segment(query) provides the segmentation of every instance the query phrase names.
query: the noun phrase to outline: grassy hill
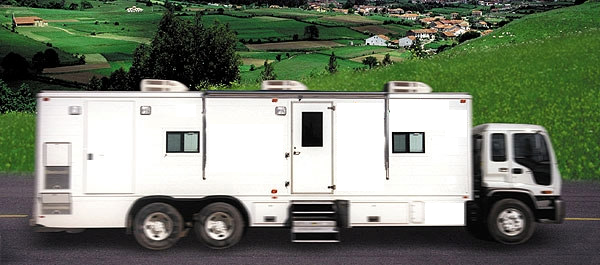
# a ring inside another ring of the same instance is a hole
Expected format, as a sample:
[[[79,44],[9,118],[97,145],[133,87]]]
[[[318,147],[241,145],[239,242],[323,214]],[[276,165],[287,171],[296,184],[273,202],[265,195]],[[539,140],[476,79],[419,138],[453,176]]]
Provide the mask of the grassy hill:
[[[391,66],[370,71],[343,71],[334,75],[302,80],[310,89],[318,90],[380,91],[385,82],[392,80],[414,80],[428,83],[437,91],[469,92],[474,98],[474,125],[491,122],[529,123],[542,125],[549,130],[558,159],[561,172],[567,179],[600,179],[600,15],[600,3],[586,3],[581,5],[528,16],[512,23],[492,34],[460,45],[453,49],[428,59],[408,61]],[[240,87],[244,89],[256,89],[253,87]]]

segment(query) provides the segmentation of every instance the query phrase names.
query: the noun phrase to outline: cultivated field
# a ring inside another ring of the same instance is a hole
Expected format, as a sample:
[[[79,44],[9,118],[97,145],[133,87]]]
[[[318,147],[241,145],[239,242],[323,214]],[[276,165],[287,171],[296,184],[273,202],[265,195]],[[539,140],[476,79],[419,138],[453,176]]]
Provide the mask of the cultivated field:
[[[259,44],[250,44],[246,45],[250,50],[271,51],[275,51],[296,50],[294,51],[303,50],[312,50],[320,48],[328,48],[333,47],[344,46],[341,44],[336,42],[330,41],[292,41],[290,42],[269,43]]]

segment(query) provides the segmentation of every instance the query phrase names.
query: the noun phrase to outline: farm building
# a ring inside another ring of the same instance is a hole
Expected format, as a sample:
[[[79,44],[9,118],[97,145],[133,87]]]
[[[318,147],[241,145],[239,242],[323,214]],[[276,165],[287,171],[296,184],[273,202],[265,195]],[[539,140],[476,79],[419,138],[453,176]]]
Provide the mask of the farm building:
[[[415,36],[407,36],[409,37],[405,37],[398,40],[398,46],[401,48],[406,48],[412,46],[415,41]]]
[[[414,36],[420,39],[435,39],[435,34],[436,36],[437,30],[435,29],[414,29],[416,30],[411,30],[407,32],[407,35],[410,36]]]
[[[400,16],[399,17],[406,20],[416,21],[419,16],[419,14],[404,14]]]
[[[366,39],[365,41],[365,45],[378,46],[388,46],[388,43],[390,40],[387,36],[383,35],[379,34],[381,35],[376,35]]]
[[[49,22],[44,21],[42,18],[33,16],[29,17],[14,17],[13,15],[13,25],[18,26],[16,27],[23,26],[33,26],[40,27],[47,26]]]
[[[133,6],[131,7],[126,9],[126,10],[128,13],[132,13],[143,12],[143,9],[141,8],[135,7],[137,6]]]

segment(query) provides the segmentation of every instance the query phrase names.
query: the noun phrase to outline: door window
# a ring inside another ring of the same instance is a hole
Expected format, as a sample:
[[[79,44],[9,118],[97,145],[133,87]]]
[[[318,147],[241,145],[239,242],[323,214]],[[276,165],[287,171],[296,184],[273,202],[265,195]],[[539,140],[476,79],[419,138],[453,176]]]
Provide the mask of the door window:
[[[491,141],[492,149],[492,161],[497,162],[505,162],[506,160],[506,138],[505,134],[501,133],[495,133],[493,134],[492,135]]]
[[[302,147],[323,147],[323,112],[302,112]]]
[[[540,185],[551,185],[551,170],[549,153],[545,139],[541,134],[531,133],[518,133],[513,135],[514,151],[514,160],[521,165],[526,167],[533,172],[535,182]]]

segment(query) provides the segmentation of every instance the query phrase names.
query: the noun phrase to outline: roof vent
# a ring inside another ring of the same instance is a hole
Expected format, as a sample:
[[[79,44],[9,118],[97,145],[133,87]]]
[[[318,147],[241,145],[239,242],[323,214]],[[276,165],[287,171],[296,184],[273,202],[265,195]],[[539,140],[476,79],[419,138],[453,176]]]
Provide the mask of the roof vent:
[[[410,81],[391,81],[386,83],[384,87],[384,91],[390,93],[432,93],[432,88],[428,85],[424,83],[420,82]]]
[[[261,90],[307,90],[306,86],[300,82],[292,80],[266,80],[262,82],[261,86]]]
[[[143,79],[140,84],[140,88],[142,92],[185,92],[189,90],[187,86],[177,81],[170,80],[148,79]]]

